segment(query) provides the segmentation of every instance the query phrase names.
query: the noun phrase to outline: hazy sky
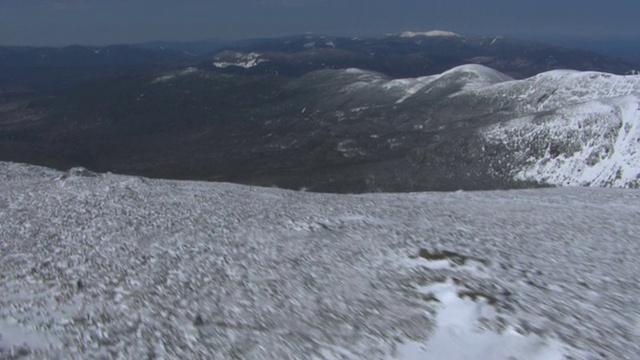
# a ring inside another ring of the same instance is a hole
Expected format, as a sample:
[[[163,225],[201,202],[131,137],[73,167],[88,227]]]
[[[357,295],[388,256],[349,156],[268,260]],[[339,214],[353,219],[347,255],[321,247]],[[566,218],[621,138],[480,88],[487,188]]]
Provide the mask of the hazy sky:
[[[636,0],[435,0],[0,0],[0,45],[14,44],[45,45],[132,43],[153,40],[175,40],[228,39],[313,33],[348,35],[379,35],[410,30],[415,31],[437,29],[451,30],[470,35],[502,35],[540,37],[553,35],[583,37],[627,36],[640,37],[640,1]]]

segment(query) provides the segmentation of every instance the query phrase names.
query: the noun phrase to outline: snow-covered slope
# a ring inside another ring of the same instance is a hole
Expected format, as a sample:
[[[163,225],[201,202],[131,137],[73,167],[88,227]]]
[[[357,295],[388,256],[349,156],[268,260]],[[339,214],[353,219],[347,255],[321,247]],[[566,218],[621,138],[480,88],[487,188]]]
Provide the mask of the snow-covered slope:
[[[640,187],[640,93],[628,96],[610,99],[592,101],[558,109],[549,114],[542,114],[520,118],[483,129],[483,134],[489,141],[505,144],[520,163],[515,176],[519,179],[557,185],[576,186],[627,187]]]
[[[509,116],[515,117],[569,107],[591,101],[625,96],[640,93],[640,76],[631,75],[621,76],[603,73],[562,70],[551,71],[523,80],[514,80],[510,77],[495,70],[481,65],[469,64],[453,68],[441,74],[417,78],[393,79],[379,73],[357,69],[351,69],[332,71],[318,71],[303,77],[293,84],[298,87],[309,86],[312,81],[319,88],[342,85],[344,91],[361,91],[363,95],[377,88],[389,91],[388,96],[403,101],[409,98],[417,102],[413,105],[435,106],[424,102],[435,95],[447,97],[440,100],[459,107],[460,116],[470,116],[495,112],[503,112]],[[329,90],[335,93],[335,88]]]
[[[387,359],[560,359],[567,355],[575,359],[637,359],[640,355],[640,313],[637,308],[640,247],[640,192],[634,190],[569,188],[473,193],[437,193],[346,196],[295,192],[226,184],[167,181],[94,173],[77,168],[64,173],[27,165],[0,162],[0,357],[51,358],[106,358]]]
[[[347,105],[354,109],[371,109],[369,119],[382,118],[381,122],[391,122],[402,119],[397,126],[407,126],[406,131],[442,132],[451,131],[456,133],[445,135],[451,145],[446,150],[452,160],[457,154],[455,147],[462,145],[456,140],[470,130],[476,133],[471,141],[478,145],[473,154],[460,155],[468,162],[488,161],[495,171],[507,173],[515,181],[553,185],[623,187],[640,187],[640,76],[618,76],[602,73],[559,70],[544,73],[525,80],[514,80],[499,72],[480,65],[463,65],[437,75],[412,79],[392,79],[376,73],[353,69],[336,72],[321,72],[301,79],[300,88],[313,87],[323,100],[316,105],[316,109]],[[392,111],[384,112],[385,107],[393,107]]]
[[[511,99],[508,106],[517,118],[497,123],[479,131],[491,143],[502,143],[512,152],[515,159],[514,176],[518,179],[556,185],[589,186],[640,187],[640,76],[617,76],[599,73],[586,73],[563,71],[555,71],[518,82],[501,84],[482,90],[488,93],[481,96]]]
[[[402,89],[406,93],[395,103],[401,103],[408,98],[420,91],[430,92],[438,88],[449,88],[454,91],[465,90],[471,91],[504,82],[509,81],[513,79],[495,70],[479,65],[470,64],[457,67],[438,75],[431,76],[412,79],[394,79],[382,86],[389,89],[398,88]]]
[[[543,73],[527,79],[506,83],[499,84],[481,89],[469,95],[487,98],[495,98],[498,103],[508,101],[510,110],[520,114],[524,114],[552,110],[563,107],[568,107],[590,101],[624,96],[640,92],[640,76],[629,75],[625,76],[593,72],[582,72],[566,70],[556,70]]]
[[[411,98],[421,102],[423,96],[435,93],[439,96],[451,96],[465,90],[471,91],[513,80],[512,78],[497,71],[481,65],[468,64],[456,67],[440,74],[416,78],[395,79],[380,73],[353,68],[338,70],[327,70],[314,72],[293,81],[289,84],[289,88],[294,91],[305,91],[313,90],[318,100],[318,107],[331,108],[346,101],[353,101],[353,107],[377,107],[400,104]]]

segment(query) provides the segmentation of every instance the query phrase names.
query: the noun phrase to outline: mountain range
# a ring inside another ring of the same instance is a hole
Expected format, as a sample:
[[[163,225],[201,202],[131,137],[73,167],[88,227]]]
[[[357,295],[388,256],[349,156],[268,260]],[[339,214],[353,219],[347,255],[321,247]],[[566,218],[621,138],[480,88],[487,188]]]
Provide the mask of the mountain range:
[[[296,78],[271,75],[235,75],[194,67],[166,73],[106,81],[32,99],[15,98],[6,102],[0,115],[1,160],[29,162],[64,168],[80,165],[96,170],[157,177],[225,181],[317,191],[348,192],[483,189],[559,185],[638,186],[638,96],[640,77],[558,70],[518,80],[481,65],[464,65],[433,76],[399,79],[360,69],[318,70]]]
[[[264,39],[236,45],[232,44],[224,47],[214,57],[213,66],[226,72],[249,74],[275,74],[299,76],[314,70],[348,68],[352,67],[379,72],[397,78],[414,77],[437,74],[458,66],[469,64],[482,64],[519,79],[554,69],[570,69],[586,71],[598,71],[621,74],[638,69],[638,63],[575,48],[566,48],[542,43],[499,37],[470,38],[442,30],[423,33],[406,32],[399,35],[389,35],[383,38],[351,38],[309,35],[282,39]],[[257,58],[255,63],[247,67],[246,56]]]
[[[341,192],[467,190],[567,185],[639,187],[637,102],[640,77],[625,74],[633,71],[634,64],[589,52],[501,38],[466,38],[450,32],[407,33],[376,39],[306,36],[227,43],[207,42],[190,44],[156,43],[134,46],[43,48],[0,48],[0,69],[5,68],[0,86],[6,90],[0,97],[0,160],[33,163],[64,169],[79,165],[94,170],[167,178],[225,181],[316,191]]]
[[[237,42],[153,43],[136,46],[0,49],[0,359],[46,358],[369,359],[429,360],[446,359],[637,359],[640,352],[640,316],[637,312],[640,216],[640,79],[635,63],[587,52],[500,38],[469,39],[449,31],[411,32],[375,39],[305,36]]]
[[[225,41],[217,40],[190,42],[172,42],[160,41],[131,45],[48,47],[0,46],[0,93],[55,91],[108,78],[124,77],[191,66],[205,67],[227,73],[242,74],[276,74],[290,76],[299,76],[314,70],[348,68],[353,67],[380,72],[393,77],[414,77],[437,74],[454,67],[471,63],[480,64],[496,69],[516,78],[523,78],[554,69],[571,69],[589,71],[599,71],[621,74],[640,69],[639,61],[632,57],[626,60],[576,48],[555,46],[542,43],[499,37],[472,38],[441,31],[422,33],[407,33],[376,38],[353,38],[333,36],[303,35],[271,39],[251,39],[239,41]],[[231,65],[242,65],[244,56],[259,56],[259,66],[252,67]]]

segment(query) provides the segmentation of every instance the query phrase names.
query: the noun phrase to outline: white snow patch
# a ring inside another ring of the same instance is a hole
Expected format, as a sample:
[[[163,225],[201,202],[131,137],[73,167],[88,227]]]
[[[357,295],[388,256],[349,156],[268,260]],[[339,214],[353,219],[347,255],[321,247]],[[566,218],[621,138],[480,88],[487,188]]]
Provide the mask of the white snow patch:
[[[175,72],[161,76],[155,79],[152,83],[156,83],[167,82],[175,79],[179,77],[184,76],[195,73],[199,71],[197,68],[193,67],[189,67],[187,68],[177,72]]]
[[[421,32],[404,31],[399,37],[410,38],[422,36],[427,37],[460,37],[460,35],[454,32],[449,31],[437,30],[431,30],[433,31]]]
[[[344,70],[345,73],[352,74],[364,74],[368,73],[367,71],[357,68],[348,68]]]
[[[536,335],[522,335],[510,327],[499,333],[488,329],[483,329],[480,323],[482,319],[493,321],[496,317],[496,310],[484,299],[473,300],[466,298],[461,298],[458,294],[461,289],[450,280],[444,283],[439,283],[420,288],[420,293],[433,296],[441,303],[436,316],[436,327],[433,334],[425,345],[418,342],[408,342],[398,347],[396,359],[409,360],[438,360],[442,359],[457,360],[470,360],[474,359],[495,360],[521,359],[546,360],[564,359],[565,352],[562,345],[556,341],[542,338]]]
[[[227,51],[222,54],[217,55],[214,59],[213,66],[220,68],[236,67],[247,68],[251,68],[265,62],[267,62],[270,60],[262,58],[262,54],[256,53],[255,52],[247,53],[233,52]]]

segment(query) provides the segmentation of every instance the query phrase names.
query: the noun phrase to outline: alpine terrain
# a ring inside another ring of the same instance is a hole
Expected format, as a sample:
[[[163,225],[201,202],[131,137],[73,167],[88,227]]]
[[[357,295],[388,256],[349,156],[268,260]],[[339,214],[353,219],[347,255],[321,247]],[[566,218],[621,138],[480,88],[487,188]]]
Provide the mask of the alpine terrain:
[[[407,32],[375,39],[305,35],[286,38],[184,43],[160,42],[126,46],[46,48],[0,47],[0,359],[246,359],[553,360],[640,359],[640,241],[640,77],[637,64],[591,52],[501,38],[468,38],[449,31]]]
[[[640,258],[640,192],[627,189],[569,188],[476,192],[348,195],[318,194],[217,183],[184,182],[95,173],[77,167],[66,172],[12,163],[0,164],[0,358],[34,358],[347,359],[637,359],[640,354],[640,314],[638,310]]]
[[[198,67],[97,83],[39,97],[7,97],[0,111],[0,159],[45,165],[63,169],[80,165],[95,170],[155,177],[223,181],[326,192],[351,192],[497,189],[556,185],[638,187],[640,176],[640,99],[640,76],[561,70],[552,70],[519,81],[486,66],[473,64],[456,67],[440,74],[415,78],[395,79],[379,73],[357,69],[317,70],[297,78],[269,75],[244,75],[224,74]]]

